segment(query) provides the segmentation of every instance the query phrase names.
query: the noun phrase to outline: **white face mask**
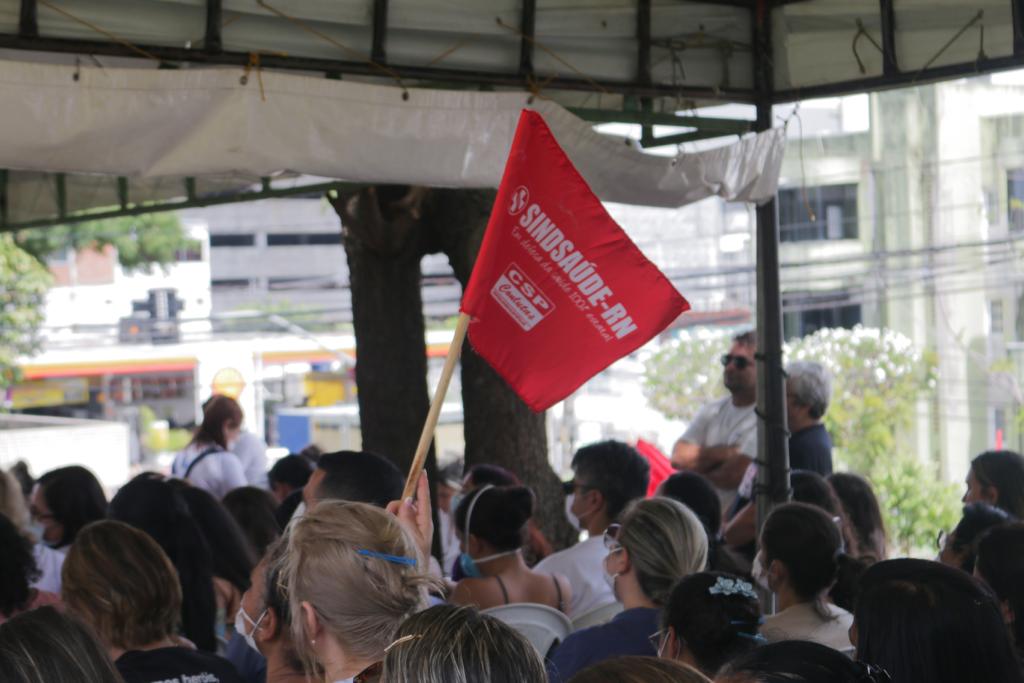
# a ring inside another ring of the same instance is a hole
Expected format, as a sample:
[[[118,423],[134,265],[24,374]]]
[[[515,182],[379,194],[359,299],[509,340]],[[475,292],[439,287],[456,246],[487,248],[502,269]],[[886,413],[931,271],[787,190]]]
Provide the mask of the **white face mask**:
[[[760,587],[767,591],[772,592],[768,578],[767,569],[763,563],[763,551],[758,551],[753,561],[751,571],[752,577]]]
[[[260,652],[254,638],[254,634],[259,627],[260,623],[267,613],[267,609],[264,609],[257,620],[253,621],[245,611],[241,605],[235,617],[234,627],[235,633],[242,636],[248,646],[258,653]],[[252,626],[252,630],[247,633],[245,629],[247,621]]]
[[[566,496],[565,501],[565,513],[566,517],[570,523],[577,531],[581,530],[581,523],[578,517],[573,513],[571,509],[574,503],[575,497],[575,492]]]

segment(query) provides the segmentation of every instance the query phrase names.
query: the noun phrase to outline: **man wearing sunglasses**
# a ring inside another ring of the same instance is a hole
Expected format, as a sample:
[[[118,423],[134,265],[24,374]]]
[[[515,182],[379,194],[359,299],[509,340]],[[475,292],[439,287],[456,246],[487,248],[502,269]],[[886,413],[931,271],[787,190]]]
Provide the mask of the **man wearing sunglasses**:
[[[730,351],[721,358],[723,369],[723,382],[730,395],[703,406],[694,418],[686,431],[673,447],[672,462],[676,468],[694,471],[707,477],[717,488],[725,509],[729,508],[746,471],[757,453],[756,382],[756,369],[755,364],[756,338],[753,330],[734,336]]]

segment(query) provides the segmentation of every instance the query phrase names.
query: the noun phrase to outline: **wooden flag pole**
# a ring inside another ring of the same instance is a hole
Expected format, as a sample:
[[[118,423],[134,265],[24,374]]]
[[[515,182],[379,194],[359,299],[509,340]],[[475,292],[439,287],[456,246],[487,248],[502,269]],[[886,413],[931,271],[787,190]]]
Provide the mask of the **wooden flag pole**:
[[[460,356],[462,346],[466,336],[470,319],[469,315],[465,313],[460,313],[452,341],[448,351],[442,373],[438,383],[407,479],[402,499],[408,499],[415,494],[419,478],[424,466],[429,449],[439,418],[442,406],[457,362]]]

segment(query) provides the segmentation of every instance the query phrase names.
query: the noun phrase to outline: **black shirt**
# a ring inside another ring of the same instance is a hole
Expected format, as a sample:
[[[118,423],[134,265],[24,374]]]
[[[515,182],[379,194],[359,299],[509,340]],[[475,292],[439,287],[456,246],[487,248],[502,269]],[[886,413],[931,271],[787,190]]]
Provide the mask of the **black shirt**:
[[[179,647],[171,647],[144,651],[129,651],[118,658],[115,664],[126,683],[243,683],[233,665],[226,660],[210,653]]]
[[[791,470],[809,470],[826,477],[832,473],[832,443],[829,435],[824,425],[818,424],[799,431],[791,435],[789,441],[789,457]]]

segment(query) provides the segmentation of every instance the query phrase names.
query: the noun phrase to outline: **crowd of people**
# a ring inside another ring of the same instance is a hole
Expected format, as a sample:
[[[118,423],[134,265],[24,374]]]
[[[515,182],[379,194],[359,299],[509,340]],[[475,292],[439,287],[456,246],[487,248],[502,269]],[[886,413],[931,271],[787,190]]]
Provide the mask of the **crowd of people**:
[[[704,408],[672,452],[677,471],[652,489],[650,462],[628,443],[610,440],[583,446],[572,457],[572,479],[564,484],[564,515],[578,532],[578,541],[557,551],[542,530],[535,493],[506,468],[490,464],[444,468],[433,483],[420,476],[414,497],[402,499],[406,477],[389,459],[367,451],[320,452],[314,449],[286,456],[268,468],[258,448],[242,447],[242,412],[228,396],[210,399],[192,444],[176,458],[169,476],[143,472],[111,494],[84,467],[63,467],[34,479],[3,472],[0,486],[0,680],[13,683],[96,683],[483,682],[884,683],[1024,683],[1024,457],[1009,451],[984,452],[971,462],[960,523],[939,536],[935,559],[890,558],[883,515],[869,481],[853,473],[833,472],[830,441],[822,423],[831,389],[827,371],[812,362],[793,365],[786,393],[792,433],[792,502],[776,506],[759,527],[753,511],[756,433],[754,337],[739,335],[722,361],[729,396]]]

